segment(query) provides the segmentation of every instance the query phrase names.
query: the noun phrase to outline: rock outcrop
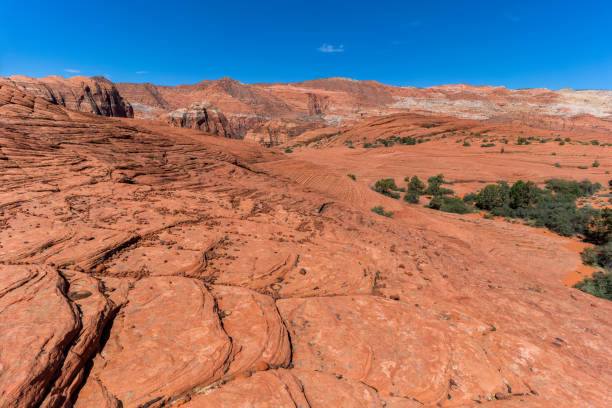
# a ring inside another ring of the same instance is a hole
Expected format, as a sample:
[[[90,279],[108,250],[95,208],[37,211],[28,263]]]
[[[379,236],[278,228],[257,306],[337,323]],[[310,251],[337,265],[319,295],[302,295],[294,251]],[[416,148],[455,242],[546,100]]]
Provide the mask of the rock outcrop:
[[[66,79],[58,76],[50,76],[39,79],[18,75],[5,78],[14,86],[24,90],[35,96],[44,98],[56,104],[72,110],[105,116],[120,117],[133,117],[134,113],[131,105],[121,95],[113,83],[104,77],[99,76],[91,77],[77,76]]]

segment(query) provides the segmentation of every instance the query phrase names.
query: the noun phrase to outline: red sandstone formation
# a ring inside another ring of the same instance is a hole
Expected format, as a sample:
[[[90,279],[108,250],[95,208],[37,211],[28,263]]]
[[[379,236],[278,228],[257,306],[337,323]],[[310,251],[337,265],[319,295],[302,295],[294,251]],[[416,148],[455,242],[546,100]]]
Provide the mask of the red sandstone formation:
[[[192,129],[169,127],[160,121],[108,118],[71,110],[53,103],[47,96],[30,94],[4,81],[0,83],[0,407],[315,407],[596,407],[611,406],[612,359],[610,353],[612,304],[563,285],[562,279],[580,265],[580,256],[567,246],[568,240],[527,226],[433,211],[379,195],[367,186],[378,176],[429,175],[442,165],[448,178],[511,178],[548,175],[551,145],[512,146],[510,154],[457,144],[459,135],[442,139],[442,133],[475,132],[486,126],[492,134],[529,129],[478,121],[436,117],[438,127],[422,127],[432,116],[403,115],[369,119],[339,134],[335,128],[309,129],[301,147],[292,155]],[[257,100],[265,107],[264,89],[303,87],[305,114],[326,115],[335,94],[352,89],[360,103],[378,103],[388,98],[373,82],[360,95],[359,84],[325,80],[329,98],[307,96],[318,82],[295,85],[263,85],[250,91],[229,80],[179,89],[185,96],[223,85],[224,93],[240,100]],[[402,130],[414,135],[431,132],[432,141],[418,145],[371,149],[348,149],[346,141],[371,140]],[[568,145],[566,151],[556,146],[562,160],[582,160],[583,154],[604,156],[600,173],[610,166],[608,147]],[[149,90],[174,108],[173,90]],[[369,210],[377,204],[396,212],[391,220]],[[579,169],[558,169],[577,178]],[[356,182],[345,176],[349,171],[357,175]]]
[[[520,123],[547,130],[560,131],[595,131],[603,134],[612,130],[612,94],[608,91],[576,91],[568,90],[552,91],[545,89],[512,90],[501,87],[454,85],[427,88],[395,87],[381,84],[375,81],[358,81],[345,78],[332,78],[286,84],[244,84],[227,78],[214,81],[204,81],[194,85],[183,85],[175,87],[123,83],[117,84],[118,89],[136,108],[136,116],[168,120],[164,115],[170,110],[177,110],[182,115],[187,111],[193,111],[192,104],[213,109],[216,115],[223,114],[233,129],[231,136],[272,144],[284,143],[315,127],[347,125],[368,117],[403,112],[409,112],[427,115],[444,115],[458,118],[484,120],[495,123]],[[282,138],[263,134],[256,129],[270,120],[282,125]],[[184,120],[182,126],[199,129],[196,120]],[[217,134],[227,136],[228,132],[223,128]]]
[[[73,110],[105,116],[124,117],[134,117],[133,108],[119,93],[114,84],[106,78],[99,76],[89,78],[81,76],[77,76],[67,79],[57,76],[50,76],[39,79],[17,75],[6,78],[11,84],[32,94],[49,100],[56,104]]]
[[[612,94],[608,91],[586,91],[534,89],[512,90],[501,87],[458,85],[449,85],[426,88],[394,87],[371,81],[358,81],[345,78],[331,78],[288,84],[244,84],[230,78],[201,82],[193,85],[159,86],[148,83],[122,83],[114,84],[102,77],[75,77],[67,79],[52,77],[37,79],[21,76],[9,77],[12,84],[70,109],[110,116],[158,119],[173,126],[202,130],[224,137],[245,139],[261,143],[267,146],[288,143],[305,132],[324,127],[352,125],[364,119],[376,116],[407,112],[430,116],[446,116],[498,123],[527,125],[548,131],[591,132],[606,134],[612,131]]]

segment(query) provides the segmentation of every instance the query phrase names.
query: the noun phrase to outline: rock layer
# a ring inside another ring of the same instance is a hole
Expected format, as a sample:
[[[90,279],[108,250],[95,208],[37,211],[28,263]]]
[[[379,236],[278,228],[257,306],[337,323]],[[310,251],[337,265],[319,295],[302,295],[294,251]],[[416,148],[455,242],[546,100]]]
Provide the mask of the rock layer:
[[[57,76],[51,76],[40,79],[17,75],[6,78],[12,85],[26,91],[35,96],[44,98],[55,104],[77,111],[105,116],[124,117],[134,117],[132,106],[121,95],[113,83],[104,77],[96,76],[91,78],[80,76],[72,77],[67,79]]]

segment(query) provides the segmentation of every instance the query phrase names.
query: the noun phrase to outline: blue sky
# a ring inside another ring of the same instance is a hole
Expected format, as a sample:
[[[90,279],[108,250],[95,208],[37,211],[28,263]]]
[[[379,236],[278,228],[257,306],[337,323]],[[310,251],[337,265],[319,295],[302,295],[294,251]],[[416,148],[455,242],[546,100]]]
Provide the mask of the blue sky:
[[[612,1],[495,1],[336,1],[225,1],[204,2],[175,0],[170,2],[138,1],[45,1],[3,0],[0,9],[3,16],[0,28],[0,75],[24,74],[38,77],[48,75],[104,75],[116,82],[146,82],[173,85],[229,76],[243,82],[290,82],[334,76],[376,80],[393,85],[428,86],[453,83],[502,85],[512,88],[530,87],[612,89]]]

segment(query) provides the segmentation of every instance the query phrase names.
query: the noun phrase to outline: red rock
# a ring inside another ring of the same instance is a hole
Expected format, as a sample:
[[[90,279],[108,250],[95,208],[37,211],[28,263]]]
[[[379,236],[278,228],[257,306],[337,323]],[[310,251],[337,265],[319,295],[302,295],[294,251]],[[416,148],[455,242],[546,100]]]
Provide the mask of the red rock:
[[[35,96],[47,99],[53,103],[73,110],[105,116],[126,117],[133,117],[133,110],[130,104],[122,98],[114,84],[106,78],[98,76],[89,78],[81,76],[77,76],[67,79],[57,76],[50,76],[39,79],[16,75],[7,78],[12,85],[26,91]]]
[[[47,388],[58,375],[69,347],[81,327],[77,308],[68,300],[65,293],[67,286],[63,278],[51,268],[32,265],[0,265],[0,407],[5,408],[38,406],[45,397]]]
[[[223,328],[232,340],[232,355],[229,369],[225,374],[226,379],[249,370],[262,371],[270,368],[287,367],[291,359],[291,346],[284,323],[278,313],[274,299],[243,288],[224,286],[215,286],[213,290],[222,319]]]
[[[209,385],[220,379],[227,367],[231,346],[230,340],[219,323],[218,317],[214,309],[214,300],[201,282],[183,277],[152,277],[137,281],[129,292],[127,305],[121,310],[113,323],[108,341],[98,357],[84,387],[78,396],[75,407],[110,406],[119,403],[122,407],[160,406],[164,403],[179,400],[196,389]]]
[[[85,365],[99,349],[102,335],[106,326],[116,311],[116,306],[103,295],[99,281],[85,274],[75,272],[68,278],[70,286],[67,295],[78,307],[82,327],[79,334],[72,343],[64,359],[59,375],[48,392],[40,407],[54,408],[71,405],[70,399],[80,387],[86,373]]]
[[[185,408],[242,407],[265,408],[307,408],[311,406],[303,393],[301,385],[289,371],[281,369],[255,373],[252,377],[241,378],[216,388],[202,389],[198,395],[184,405]]]

